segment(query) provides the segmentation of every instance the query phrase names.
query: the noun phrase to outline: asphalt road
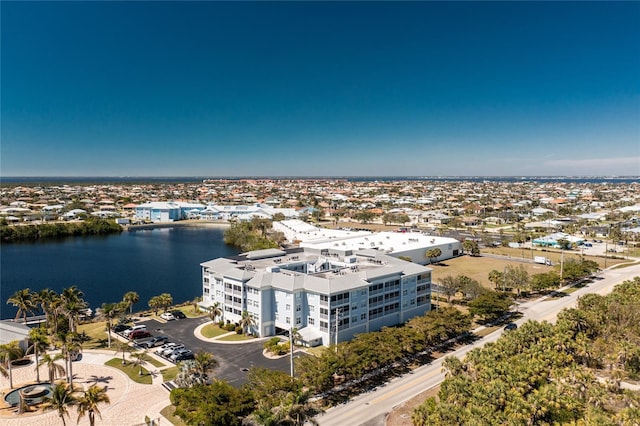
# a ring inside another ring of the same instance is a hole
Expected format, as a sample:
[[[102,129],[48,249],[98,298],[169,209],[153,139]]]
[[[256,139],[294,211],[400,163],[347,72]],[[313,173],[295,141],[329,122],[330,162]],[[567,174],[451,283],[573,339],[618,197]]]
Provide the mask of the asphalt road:
[[[153,335],[165,335],[169,337],[169,341],[183,344],[194,352],[203,351],[212,353],[218,364],[214,371],[215,377],[225,380],[234,386],[240,386],[245,383],[248,370],[252,367],[262,367],[289,372],[290,368],[288,356],[274,360],[263,357],[263,340],[229,344],[203,341],[194,336],[194,331],[197,326],[203,323],[209,322],[209,318],[185,318],[164,323],[152,319],[146,322],[147,328]]]
[[[384,420],[387,414],[396,406],[427,390],[436,386],[444,380],[444,374],[441,367],[444,356],[427,365],[423,366],[404,376],[395,379],[373,391],[359,396],[344,404],[330,409],[324,414],[316,418],[320,425],[325,426],[364,425],[369,426],[384,425]],[[516,322],[520,324],[528,320],[547,321],[554,322],[558,314],[562,309],[575,306],[576,301],[579,296],[589,293],[608,294],[616,284],[640,275],[640,264],[627,268],[608,270],[591,283],[565,297],[540,299],[522,304],[517,308],[523,313],[523,317]],[[449,354],[461,358],[472,349],[497,340],[504,330],[500,329],[475,342]]]

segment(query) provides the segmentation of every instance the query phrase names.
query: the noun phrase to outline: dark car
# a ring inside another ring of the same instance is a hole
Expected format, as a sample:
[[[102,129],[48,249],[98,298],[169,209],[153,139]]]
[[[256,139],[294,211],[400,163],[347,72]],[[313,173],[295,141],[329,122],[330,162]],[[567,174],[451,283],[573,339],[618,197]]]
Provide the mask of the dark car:
[[[131,332],[128,337],[130,340],[134,340],[152,337],[152,336],[148,331],[144,330],[136,330],[132,332]]]
[[[513,323],[508,323],[504,328],[505,331],[508,331],[517,329],[517,324]]]
[[[114,326],[112,330],[117,333],[120,333],[130,328],[131,328],[131,326],[126,324],[119,324],[115,326]]]
[[[174,310],[170,312],[174,317],[174,318],[178,319],[182,319],[186,318],[186,316],[182,311],[178,310]]]

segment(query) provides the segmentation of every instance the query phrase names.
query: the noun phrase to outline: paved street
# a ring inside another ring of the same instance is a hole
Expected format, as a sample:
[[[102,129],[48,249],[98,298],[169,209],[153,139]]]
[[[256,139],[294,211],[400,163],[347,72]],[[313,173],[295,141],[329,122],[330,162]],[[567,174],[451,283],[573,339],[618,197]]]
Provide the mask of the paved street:
[[[330,409],[324,414],[318,417],[319,424],[323,426],[364,425],[370,426],[383,425],[386,415],[396,406],[427,390],[436,386],[444,380],[444,374],[441,370],[441,365],[444,358],[439,358],[432,363],[421,367],[415,370],[410,374],[394,379],[385,386],[355,398],[348,403]],[[574,306],[578,297],[587,293],[608,294],[616,284],[640,275],[640,263],[630,267],[619,269],[612,269],[605,272],[595,281],[565,297],[533,301],[522,304],[519,308],[525,316],[516,322],[520,324],[528,320],[538,320],[555,321],[558,312],[565,308]],[[449,354],[461,358],[472,349],[497,340],[504,330],[500,329],[471,344]]]
[[[148,330],[155,335],[165,335],[169,337],[171,342],[182,343],[195,353],[201,350],[212,353],[219,365],[214,369],[215,377],[225,380],[236,387],[245,383],[248,369],[255,366],[260,366],[289,372],[289,358],[268,359],[263,356],[263,347],[264,339],[252,341],[223,343],[219,342],[208,342],[197,338],[194,334],[196,327],[211,321],[206,317],[201,318],[189,318],[162,323],[155,320],[150,320],[146,322]]]

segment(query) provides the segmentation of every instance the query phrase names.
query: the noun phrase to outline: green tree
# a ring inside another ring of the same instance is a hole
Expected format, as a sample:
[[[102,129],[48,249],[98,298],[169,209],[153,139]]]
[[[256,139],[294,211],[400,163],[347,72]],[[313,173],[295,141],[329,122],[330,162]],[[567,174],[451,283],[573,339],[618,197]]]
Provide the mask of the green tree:
[[[39,358],[40,353],[45,351],[49,346],[49,341],[47,337],[46,331],[41,327],[38,327],[30,329],[29,334],[30,345],[27,351],[27,353],[33,352],[35,356],[36,369],[36,381],[40,383]]]
[[[155,315],[158,315],[158,311],[162,308],[162,299],[158,296],[153,296],[148,302],[148,306],[153,310]]]
[[[212,322],[215,322],[218,317],[222,318],[223,314],[223,310],[222,309],[219,302],[216,302],[212,305],[207,307],[207,312]]]
[[[63,376],[66,372],[64,367],[58,364],[57,361],[65,358],[60,352],[54,355],[47,353],[45,353],[36,368],[42,366],[46,366],[48,371],[49,379],[49,383],[53,384],[58,376]]]
[[[131,356],[135,359],[134,364],[138,366],[139,368],[139,375],[140,377],[143,373],[143,365],[147,363],[149,358],[147,352],[145,351],[142,351],[134,353]]]
[[[469,254],[472,256],[479,256],[480,252],[478,244],[476,241],[467,239],[463,241],[462,245],[464,252]]]
[[[239,324],[242,329],[244,334],[247,334],[251,328],[253,328],[256,324],[256,322],[252,314],[251,314],[247,311],[243,311],[242,316],[239,322]]]
[[[545,273],[535,274],[531,276],[531,286],[532,290],[537,291],[545,290],[554,288],[558,288],[561,282],[560,277],[556,271],[550,271]]]
[[[12,361],[20,358],[23,354],[23,352],[19,345],[19,341],[15,340],[8,343],[0,344],[0,373],[4,376],[9,378],[10,388],[13,389]]]
[[[159,297],[160,303],[160,307],[164,310],[162,311],[167,312],[168,308],[173,304],[173,300],[172,296],[168,293],[162,293]]]
[[[506,286],[508,287],[517,289],[518,296],[521,292],[529,289],[530,281],[529,276],[527,271],[523,265],[514,266],[510,265],[506,265],[504,273],[504,278]]]
[[[125,306],[118,303],[103,303],[98,311],[98,317],[102,319],[106,320],[106,324],[108,343],[108,347],[111,348],[111,332],[113,324],[113,320],[119,316]]]
[[[503,316],[508,312],[512,302],[511,298],[507,295],[503,293],[498,293],[494,291],[486,291],[481,294],[475,299],[468,303],[469,313],[472,315],[481,317],[484,321],[489,322],[493,321]]]
[[[210,385],[197,385],[190,388],[177,388],[172,390],[170,396],[171,403],[176,407],[175,414],[188,424],[193,425],[212,426],[216,425],[235,426],[240,426],[244,417],[250,414],[253,409],[254,403],[251,393],[243,389],[237,389],[225,382],[216,380]]]
[[[45,411],[50,410],[55,410],[62,421],[64,426],[66,426],[65,417],[69,417],[69,407],[76,404],[77,400],[73,395],[74,390],[71,384],[63,383],[58,383],[52,386],[52,392],[50,397],[44,397],[42,407]]]
[[[7,303],[12,305],[17,308],[17,312],[15,318],[16,320],[22,316],[25,323],[26,324],[28,314],[33,313],[36,307],[36,302],[35,304],[36,297],[35,293],[31,292],[29,288],[16,291],[12,296],[8,298]]]
[[[95,384],[84,391],[82,396],[77,399],[78,416],[77,423],[79,423],[81,418],[88,414],[90,426],[95,426],[95,415],[97,414],[100,419],[102,418],[99,408],[99,404],[110,404],[110,400],[105,387],[100,387]]]
[[[504,286],[504,277],[503,273],[499,271],[494,269],[489,272],[488,277],[489,281],[493,283],[496,290],[500,288],[501,285]]]
[[[139,302],[140,298],[138,294],[134,291],[130,291],[125,293],[123,297],[123,301],[128,309],[129,309],[129,313],[131,316],[133,308],[133,305]]]
[[[434,248],[432,249],[428,249],[425,254],[426,257],[430,259],[430,264],[434,262],[438,258],[442,255],[442,252],[440,248]]]
[[[87,307],[88,306],[84,299],[84,293],[75,286],[71,286],[62,290],[61,296],[61,304],[60,308],[62,312],[68,320],[69,330],[73,333],[77,333],[77,326],[80,317]]]

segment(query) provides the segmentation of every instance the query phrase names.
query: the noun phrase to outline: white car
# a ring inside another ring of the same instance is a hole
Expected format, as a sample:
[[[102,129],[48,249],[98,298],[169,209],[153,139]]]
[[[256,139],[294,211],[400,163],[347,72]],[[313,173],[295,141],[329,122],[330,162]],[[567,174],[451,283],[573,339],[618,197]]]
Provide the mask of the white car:
[[[172,353],[178,350],[186,348],[184,344],[176,344],[176,345],[169,348],[162,352],[161,356],[166,357],[172,356],[171,355]]]
[[[162,314],[161,313],[160,317],[165,320],[168,321],[175,320],[175,318],[173,314],[169,312],[166,312]]]
[[[158,355],[162,355],[164,351],[174,347],[178,345],[176,343],[168,342],[170,343],[166,343],[156,350],[156,354]]]

